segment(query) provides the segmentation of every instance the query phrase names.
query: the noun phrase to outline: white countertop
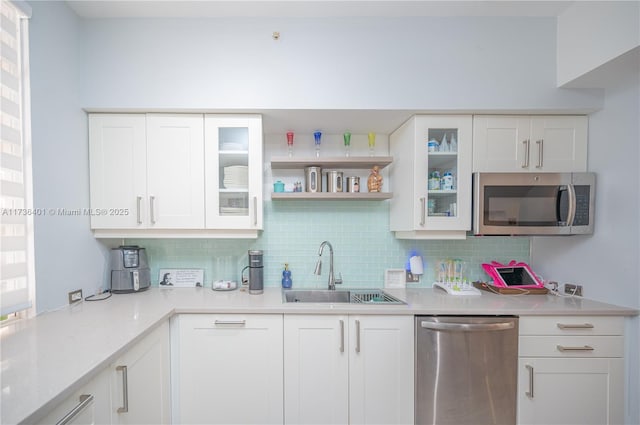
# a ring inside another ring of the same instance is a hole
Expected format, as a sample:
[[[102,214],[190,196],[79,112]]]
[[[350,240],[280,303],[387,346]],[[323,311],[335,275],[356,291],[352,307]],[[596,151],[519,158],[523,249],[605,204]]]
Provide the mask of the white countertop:
[[[181,313],[234,313],[327,314],[488,315],[637,315],[639,311],[585,299],[539,295],[513,296],[484,293],[480,296],[468,297],[449,296],[439,289],[385,290],[391,294],[406,301],[407,305],[375,305],[283,303],[281,289],[268,287],[262,295],[253,295],[240,291],[219,292],[206,288],[154,288],[142,293],[113,296],[107,300],[81,303],[0,328],[1,356],[1,424],[9,424],[36,420],[89,380],[155,327],[173,315]]]

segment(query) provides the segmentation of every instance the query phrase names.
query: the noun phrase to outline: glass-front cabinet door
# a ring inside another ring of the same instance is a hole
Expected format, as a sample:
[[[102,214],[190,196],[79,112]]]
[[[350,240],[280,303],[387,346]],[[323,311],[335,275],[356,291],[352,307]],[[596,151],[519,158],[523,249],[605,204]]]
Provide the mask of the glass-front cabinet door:
[[[472,157],[471,153],[472,117],[468,115],[418,115],[411,118],[390,136],[390,146],[394,159],[392,174],[392,182],[394,186],[394,197],[391,202],[390,224],[391,230],[396,232],[396,237],[417,239],[442,238],[465,238],[467,230],[471,229],[471,175]]]
[[[420,199],[418,224],[428,229],[449,230],[469,230],[471,225],[471,158],[471,143],[472,119],[468,116],[460,116],[426,117],[422,116],[417,125],[416,164],[417,195]]]
[[[206,203],[206,228],[238,230],[258,230],[262,228],[262,124],[260,115],[205,115],[205,159],[206,179],[205,183]]]

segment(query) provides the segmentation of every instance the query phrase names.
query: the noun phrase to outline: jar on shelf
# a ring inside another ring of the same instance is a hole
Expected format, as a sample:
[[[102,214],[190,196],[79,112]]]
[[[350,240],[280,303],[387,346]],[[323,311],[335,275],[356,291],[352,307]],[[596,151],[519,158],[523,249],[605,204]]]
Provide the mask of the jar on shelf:
[[[453,190],[454,188],[453,175],[450,171],[446,171],[443,175],[443,176],[441,180],[441,190]]]
[[[428,152],[437,152],[439,149],[439,143],[434,139],[432,139],[427,142]]]
[[[438,171],[434,171],[430,173],[428,180],[428,190],[440,190],[441,188],[441,180],[440,175]]]

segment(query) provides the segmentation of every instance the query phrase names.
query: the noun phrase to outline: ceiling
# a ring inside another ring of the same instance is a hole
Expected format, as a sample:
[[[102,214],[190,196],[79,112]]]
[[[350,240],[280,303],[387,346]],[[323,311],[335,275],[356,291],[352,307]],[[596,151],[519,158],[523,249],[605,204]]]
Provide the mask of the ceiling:
[[[67,4],[82,18],[161,18],[165,17],[184,18],[249,17],[395,17],[424,16],[507,16],[556,17],[570,5],[573,1],[491,1],[477,0],[473,1],[385,0],[201,0],[133,0],[129,1],[115,0],[69,0]]]

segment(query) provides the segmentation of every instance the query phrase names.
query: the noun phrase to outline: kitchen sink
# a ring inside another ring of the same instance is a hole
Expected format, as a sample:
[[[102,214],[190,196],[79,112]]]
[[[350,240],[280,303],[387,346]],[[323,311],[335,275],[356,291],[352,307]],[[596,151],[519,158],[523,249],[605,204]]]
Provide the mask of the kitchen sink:
[[[315,289],[311,290],[283,290],[283,301],[288,303],[292,302],[313,303],[340,303],[363,304],[406,304],[405,302],[379,289],[363,289],[341,290],[320,290]]]

